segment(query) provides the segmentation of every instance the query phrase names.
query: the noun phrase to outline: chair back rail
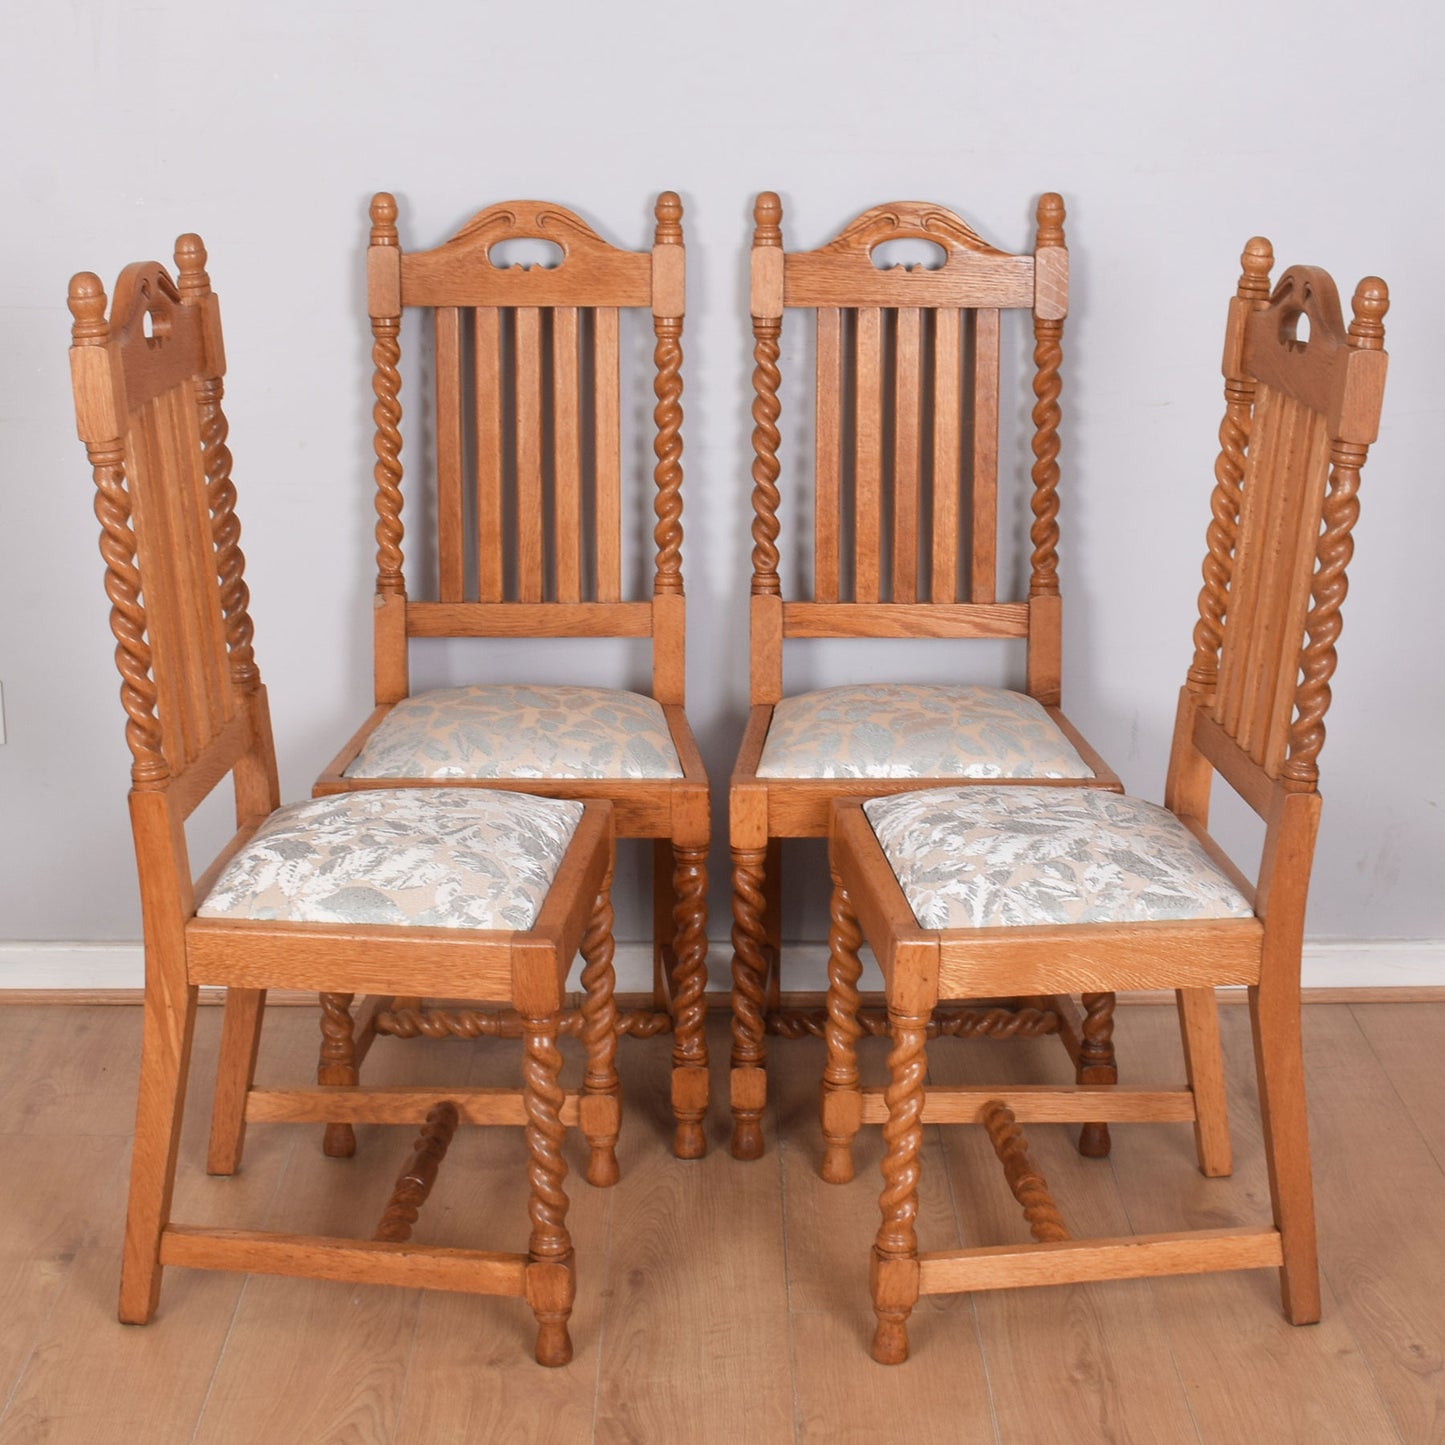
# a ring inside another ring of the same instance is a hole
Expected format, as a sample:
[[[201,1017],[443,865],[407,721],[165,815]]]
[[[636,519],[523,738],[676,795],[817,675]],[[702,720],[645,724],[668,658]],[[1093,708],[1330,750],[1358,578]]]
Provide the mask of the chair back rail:
[[[756,204],[751,292],[754,333],[753,597],[779,597],[779,341],[785,308],[815,309],[812,591],[780,606],[754,606],[753,703],[773,702],[781,695],[781,638],[828,636],[1017,636],[1029,638],[1057,627],[1057,613],[998,597],[998,481],[1001,311],[1020,308],[1032,312],[1035,342],[1030,599],[1057,596],[1058,372],[1068,287],[1062,201],[1052,193],[1040,200],[1035,253],[1015,256],[988,245],[957,216],[939,207],[910,201],[871,208],[817,251],[784,253],[779,198],[765,191]],[[886,241],[929,240],[942,250],[937,268],[874,265],[873,252]],[[1042,701],[1057,702],[1056,668],[1030,666],[1030,685]],[[1057,651],[1040,637],[1042,657]]]
[[[92,463],[111,616],[135,789],[168,792],[182,817],[260,746],[248,707],[260,706],[260,677],[256,668],[222,397],[225,366],[217,311],[199,238],[188,234],[177,241],[175,281],[159,263],[136,263],[120,273],[110,311],[100,278],[85,272],[71,280],[72,362],[78,429]]]
[[[656,606],[664,596],[681,600],[681,343],[684,280],[680,201],[668,191],[657,202],[653,251],[629,252],[609,245],[576,215],[556,205],[527,201],[489,206],[433,251],[403,254],[398,240],[395,199],[382,192],[372,202],[367,284],[373,332],[378,565],[377,702],[394,702],[407,692],[407,640],[422,636],[628,636],[653,638],[654,696],[682,703],[682,613],[679,605]],[[655,557],[650,597],[624,598],[622,571],[621,400],[620,309],[649,308],[654,326]],[[436,427],[436,595],[423,597],[405,572],[399,338],[404,307],[432,310]],[[550,241],[562,254],[556,266],[499,266],[490,257],[496,245],[522,239]]]
[[[1389,291],[1378,278],[1366,277],[1355,290],[1348,326],[1332,278],[1318,268],[1292,267],[1270,291],[1271,252],[1268,242],[1255,237],[1243,253],[1243,273],[1230,311],[1224,362],[1226,404],[1195,634],[1195,655],[1185,685],[1196,711],[1176,744],[1197,748],[1256,810],[1266,814],[1280,792],[1314,791],[1340,631],[1361,469],[1377,432],[1387,361],[1382,344]]]

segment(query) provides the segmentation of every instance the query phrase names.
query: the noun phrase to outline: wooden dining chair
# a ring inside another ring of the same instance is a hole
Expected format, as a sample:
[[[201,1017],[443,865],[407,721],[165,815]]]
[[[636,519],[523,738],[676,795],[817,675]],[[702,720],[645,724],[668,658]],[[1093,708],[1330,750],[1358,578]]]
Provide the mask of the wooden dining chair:
[[[1317,781],[1362,466],[1377,430],[1386,367],[1383,320],[1389,293],[1376,277],[1360,282],[1347,329],[1332,279],[1318,268],[1291,268],[1269,293],[1270,244],[1255,238],[1244,251],[1244,273],[1230,309],[1224,356],[1226,402],[1191,665],[1180,696],[1163,806],[1099,791],[1026,788],[932,790],[835,805],[830,850],[835,882],[823,1116],[826,1178],[851,1176],[850,1144],[861,1122],[884,1123],[882,1219],[871,1258],[876,1360],[893,1364],[907,1357],[906,1321],[920,1294],[1279,1266],[1286,1316],[1297,1325],[1318,1320],[1320,1307],[1300,1032],[1300,964],[1307,892],[1320,809]],[[1213,988],[1248,987],[1273,1222],[1120,1238],[1075,1239],[1030,1156],[1018,1124],[1078,1119],[1193,1122],[1202,1173],[1218,1177],[1231,1167]],[[1002,991],[1081,989],[1175,989],[1187,1080],[1183,1087],[945,1087],[925,1084],[927,1029],[936,1001]],[[919,1254],[915,1230],[923,1122],[983,1124],[1036,1242]],[[859,937],[867,939],[883,969],[892,1044],[887,1091],[859,1088],[855,1043]],[[1251,883],[1208,832],[1211,785],[1217,773],[1265,823],[1261,863]]]
[[[914,789],[931,781],[1037,783],[1118,790],[1120,782],[1060,710],[1061,602],[1058,569],[1060,369],[1069,280],[1062,199],[1051,192],[1039,200],[1033,253],[1002,253],[942,206],[913,202],[874,206],[819,250],[784,253],[779,197],[764,191],[755,205],[751,298],[755,371],[749,722],[730,783],[729,808],[733,879],[732,1153],[741,1159],[761,1156],[766,1088],[764,1033],[820,1032],[822,1011],[784,1006],[779,987],[781,839],[826,835],[831,800]],[[934,685],[869,682],[784,697],[784,642],[820,638],[1019,640],[1025,652],[1024,690],[959,684],[956,670]],[[790,499],[804,529],[811,510],[811,585],[799,599],[784,598],[780,566],[780,334],[788,308],[817,314],[811,497]],[[1000,416],[1011,406],[1001,380],[1001,336],[1011,311],[1032,323],[1031,525],[1026,597],[1010,600],[1007,487],[1010,457],[1000,466]],[[948,1028],[976,1033],[1062,1034],[1084,1080],[1114,1079],[1111,997],[1099,993],[1064,1013],[1041,1000],[1001,1000],[955,1012]],[[937,267],[879,264],[878,249],[900,241],[930,243],[943,257]],[[1090,1125],[1080,1140],[1086,1154],[1107,1153],[1107,1129]],[[859,1016],[876,1033],[887,1027],[880,1011]]]
[[[622,1011],[617,1026],[632,1035],[674,1032],[672,1093],[678,1157],[701,1157],[708,1092],[704,1007],[706,972],[706,857],[710,834],[708,782],[684,712],[685,607],[681,563],[681,336],[685,308],[681,201],[669,190],[657,200],[655,246],[636,254],[611,246],[568,209],[530,200],[488,206],[435,250],[402,252],[394,197],[382,192],[372,201],[367,296],[373,335],[376,500],[375,709],[314,785],[317,797],[357,789],[434,786],[514,789],[545,796],[611,800],[619,837],[654,840],[654,1007]],[[410,675],[414,639],[483,638],[647,638],[651,651],[651,694],[586,685],[545,686],[503,679],[412,693]],[[655,400],[653,564],[643,597],[633,598],[624,578],[622,452],[623,370],[618,315],[627,308],[649,311],[656,342],[650,388]],[[400,332],[407,311],[428,316],[434,387],[435,469],[411,498],[428,533],[426,545],[404,554],[403,488]],[[355,1082],[353,1031],[474,1035],[495,1025],[474,1009],[428,1008],[409,998],[355,1025],[341,1000],[328,1000],[321,1078]],[[495,248],[519,241],[551,243],[561,256],[554,266],[493,263]],[[328,1130],[328,1153],[350,1152],[349,1130]]]
[[[538,1320],[536,1359],[555,1366],[571,1357],[567,1323],[575,1290],[573,1252],[566,1225],[564,1127],[579,1123],[589,1142],[588,1179],[612,1183],[619,1121],[610,903],[611,805],[462,790],[349,792],[281,807],[267,704],[255,658],[222,397],[223,335],[198,236],[177,241],[175,279],[157,262],[137,263],[120,273],[110,310],[99,278],[82,272],[70,284],[72,376],[79,432],[92,463],[131,767],[130,803],[145,935],[145,1005],[140,1085],[121,1282],[120,1319],[145,1324],[156,1309],[167,1264],[526,1297]],[[248,1121],[338,1120],[424,1126],[371,1241],[177,1224],[170,1212],[199,985],[227,989],[209,1160],[211,1174],[236,1171]],[[253,1080],[267,988],[463,995],[505,1002],[525,1043],[521,1089],[304,1087],[256,1089]],[[458,1123],[525,1126],[531,1235],[527,1253],[428,1247],[407,1240]],[[580,946],[584,959],[586,1074],[580,1093],[559,1088],[558,1032],[567,971]],[[234,787],[237,831],[216,860],[193,879],[185,821],[229,777]]]

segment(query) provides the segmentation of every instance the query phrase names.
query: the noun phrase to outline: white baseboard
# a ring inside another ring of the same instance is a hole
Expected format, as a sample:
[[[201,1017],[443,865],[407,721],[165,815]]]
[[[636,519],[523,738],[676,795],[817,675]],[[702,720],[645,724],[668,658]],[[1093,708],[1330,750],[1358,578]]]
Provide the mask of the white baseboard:
[[[50,991],[59,990],[91,991],[141,988],[143,981],[143,954],[139,943],[39,942],[0,942],[0,990]],[[1428,988],[1445,986],[1445,940],[1336,940],[1305,943],[1302,984],[1311,989],[1362,988]],[[819,990],[826,987],[826,946],[820,943],[785,945],[787,964],[784,982],[789,990]],[[616,964],[620,991],[650,990],[652,970],[651,946],[635,942],[618,944]],[[710,941],[711,989],[726,991],[731,947],[726,940]]]

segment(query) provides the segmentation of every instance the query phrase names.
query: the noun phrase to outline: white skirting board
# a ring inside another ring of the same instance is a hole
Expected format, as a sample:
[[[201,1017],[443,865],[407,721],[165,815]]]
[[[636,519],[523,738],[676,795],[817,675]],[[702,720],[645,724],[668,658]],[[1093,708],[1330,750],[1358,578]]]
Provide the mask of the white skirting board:
[[[49,942],[0,942],[0,990],[104,990],[141,988],[143,982],[142,948],[137,943]],[[1420,988],[1445,986],[1445,940],[1324,940],[1305,943],[1302,982],[1306,988]],[[826,946],[816,943],[785,944],[784,987],[789,990],[819,990],[826,987]],[[651,947],[644,943],[619,943],[615,957],[619,990],[638,991],[651,989],[652,965]],[[726,992],[730,983],[731,945],[724,940],[710,942],[710,992]],[[871,968],[865,974],[864,987],[868,987]]]

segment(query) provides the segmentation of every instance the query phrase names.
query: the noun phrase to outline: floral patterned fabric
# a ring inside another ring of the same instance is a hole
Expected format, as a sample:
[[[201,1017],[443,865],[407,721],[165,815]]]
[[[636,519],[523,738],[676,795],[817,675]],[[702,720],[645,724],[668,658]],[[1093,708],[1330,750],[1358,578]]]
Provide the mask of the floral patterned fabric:
[[[1040,704],[1024,694],[986,686],[876,684],[835,687],[784,699],[776,706],[759,765],[758,776],[778,778],[899,778],[920,777],[1023,778],[1087,778],[1094,774]]]
[[[1243,917],[1253,916],[1251,905],[1176,817],[1165,809],[1141,800],[1092,789],[969,787],[925,790],[868,801],[863,808],[920,926],[930,929]]]
[[[660,703],[640,694],[603,688],[496,684],[428,690],[394,705],[345,771],[345,777],[364,778],[681,778],[683,773]]]
[[[238,855],[231,860],[199,908],[199,916],[240,919],[518,930],[531,928],[583,812],[581,804],[489,789],[395,789],[338,794],[287,806],[272,814]]]

